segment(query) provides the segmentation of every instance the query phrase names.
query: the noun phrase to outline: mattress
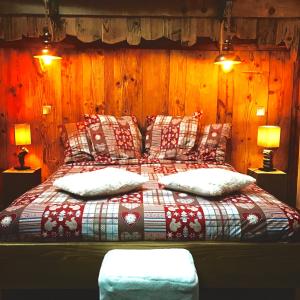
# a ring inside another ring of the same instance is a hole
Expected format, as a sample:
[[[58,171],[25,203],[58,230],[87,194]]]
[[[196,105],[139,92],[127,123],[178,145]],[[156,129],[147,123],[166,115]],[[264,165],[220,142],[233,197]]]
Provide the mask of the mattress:
[[[75,241],[130,241],[134,240],[157,241],[187,241],[204,240],[233,241],[261,241],[265,242],[278,241],[300,241],[300,215],[296,210],[281,202],[271,195],[254,184],[238,192],[227,196],[207,198],[181,192],[164,189],[158,183],[158,179],[165,175],[197,168],[210,168],[215,167],[232,170],[231,166],[226,164],[222,165],[180,162],[166,163],[159,162],[138,164],[116,165],[112,167],[125,169],[143,175],[150,180],[139,189],[122,195],[100,198],[82,198],[56,189],[53,185],[53,181],[62,176],[82,172],[88,172],[107,167],[92,164],[68,165],[63,165],[46,181],[15,200],[10,206],[0,213],[0,241],[60,242]]]

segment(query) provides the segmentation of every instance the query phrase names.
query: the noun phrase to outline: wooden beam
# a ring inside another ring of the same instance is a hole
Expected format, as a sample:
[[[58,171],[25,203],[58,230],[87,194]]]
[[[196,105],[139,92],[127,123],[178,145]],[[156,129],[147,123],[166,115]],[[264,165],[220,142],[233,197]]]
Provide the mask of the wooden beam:
[[[75,1],[69,0],[60,0],[60,15],[67,16],[145,16],[152,17],[156,16],[179,17],[220,17],[221,1],[217,0],[204,1],[202,0],[163,0],[151,1],[129,0],[101,0],[79,0]],[[291,18],[299,18],[300,4],[300,0],[255,0],[234,0],[233,3],[232,17],[254,17]],[[43,2],[39,0],[30,0],[26,1],[20,0],[4,0],[0,2],[0,15],[44,15],[44,9]]]
[[[31,289],[36,288],[40,289],[44,288],[53,289],[61,288],[76,289],[97,288],[97,278],[103,257],[110,249],[144,249],[167,248],[186,248],[192,253],[197,271],[201,288],[299,288],[300,264],[296,263],[300,249],[300,243],[254,243],[210,242],[167,242],[159,241],[157,242],[134,242],[50,243],[0,243],[0,289],[15,289],[22,288]],[[263,272],[258,271],[263,265]],[[80,275],[77,274],[80,269]]]

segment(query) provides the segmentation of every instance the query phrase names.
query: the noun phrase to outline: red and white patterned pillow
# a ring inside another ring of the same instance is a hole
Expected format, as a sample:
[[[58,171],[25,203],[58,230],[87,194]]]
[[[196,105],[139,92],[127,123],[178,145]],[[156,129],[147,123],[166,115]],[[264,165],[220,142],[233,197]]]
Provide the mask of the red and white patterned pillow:
[[[102,162],[121,159],[141,158],[142,142],[142,137],[135,117],[131,116],[126,116],[118,117],[107,115],[85,115],[85,119],[88,124],[87,131],[93,147],[93,155],[96,161]]]
[[[63,160],[67,163],[74,162],[78,162],[89,161],[94,160],[92,153],[92,145],[87,135],[86,128],[86,122],[78,122],[74,123],[69,123],[59,126],[60,133],[64,148],[64,153],[65,159]]]
[[[146,121],[147,123],[147,129],[145,141],[145,148],[146,152],[145,156],[151,159],[161,159],[184,160],[197,160],[196,145],[198,129],[198,124],[201,117],[202,113],[198,113],[193,116],[166,116],[162,115],[152,116],[148,116]]]
[[[198,146],[199,155],[198,159],[202,161],[209,162],[224,162],[226,158],[226,150],[227,142],[231,137],[231,124],[227,123],[222,124],[210,124],[203,127],[202,133],[199,140],[199,148]]]

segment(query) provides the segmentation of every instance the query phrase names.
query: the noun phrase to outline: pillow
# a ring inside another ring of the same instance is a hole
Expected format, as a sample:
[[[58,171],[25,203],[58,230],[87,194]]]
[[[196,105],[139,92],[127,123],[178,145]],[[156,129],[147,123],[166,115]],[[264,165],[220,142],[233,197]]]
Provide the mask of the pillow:
[[[133,190],[145,183],[148,179],[138,174],[121,169],[113,168],[108,167],[108,168],[90,172],[80,173],[66,176],[56,179],[53,184],[56,188],[69,192],[73,194],[85,197],[102,196],[112,195],[116,194],[123,193]]]
[[[226,170],[218,168],[205,168],[201,169],[196,169],[171,175],[165,176],[159,179],[159,183],[165,185],[166,188],[169,188],[174,190],[187,192],[203,196],[219,196],[228,194],[239,190],[256,181],[253,177],[236,172]]]
[[[142,137],[138,127],[136,118],[131,116],[116,117],[107,115],[85,115],[85,118],[88,124],[87,130],[93,146],[93,155],[96,161],[101,161],[105,158],[114,160],[121,159],[141,158],[142,142]]]
[[[86,122],[78,122],[76,123],[69,123],[59,126],[61,137],[62,142],[64,147],[64,153],[65,159],[63,160],[67,163],[72,162],[78,162],[89,161],[94,159],[92,153],[92,145],[87,135],[86,128]]]
[[[224,162],[226,158],[226,148],[228,139],[230,139],[231,135],[231,124],[227,123],[223,124],[212,124],[204,126],[201,134],[199,140],[198,150],[199,154],[198,159],[205,162],[209,161],[210,162]]]
[[[147,127],[145,143],[146,156],[150,159],[162,159],[185,160],[197,160],[196,149],[195,150],[198,127],[198,123],[202,113],[200,113],[194,116],[169,116],[159,115],[155,117],[147,116]]]

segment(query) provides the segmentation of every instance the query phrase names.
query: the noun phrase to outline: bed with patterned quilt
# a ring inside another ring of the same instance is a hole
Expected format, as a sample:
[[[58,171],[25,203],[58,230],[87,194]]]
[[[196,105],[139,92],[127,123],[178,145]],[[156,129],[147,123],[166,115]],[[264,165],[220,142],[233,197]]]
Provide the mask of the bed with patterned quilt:
[[[58,190],[52,184],[54,180],[60,177],[76,173],[93,171],[107,167],[92,164],[64,165],[44,183],[22,195],[0,214],[0,236],[2,241],[31,241],[48,242],[71,241],[184,241],[207,241],[211,240],[226,241],[291,241],[299,239],[300,225],[300,215],[296,210],[281,202],[253,183],[239,192],[225,196],[209,197],[202,197],[182,192],[165,189],[157,180],[162,176],[192,169],[205,168],[216,168],[233,169],[229,164],[175,163],[150,163],[119,165],[112,166],[140,174],[149,179],[141,189],[119,195],[107,197],[95,197],[87,199]]]
[[[296,264],[300,251],[300,214],[293,208],[283,203],[253,183],[235,191],[216,196],[208,196],[167,187],[161,180],[176,174],[186,174],[192,170],[226,170],[238,174],[231,165],[225,163],[227,142],[230,138],[231,124],[211,124],[199,127],[200,113],[189,117],[156,116],[147,118],[147,130],[143,141],[136,119],[132,116],[118,117],[99,115],[87,115],[84,121],[61,125],[60,132],[65,151],[64,164],[44,182],[21,196],[0,213],[0,270],[0,288],[96,288],[100,263],[107,251],[117,248],[135,249],[184,248],[192,251],[201,287],[280,287],[299,288],[300,265]],[[80,174],[91,174],[109,168],[128,171],[135,176],[142,175],[146,182],[132,190],[112,195],[85,197],[57,188],[56,181]],[[203,180],[193,178],[197,185]],[[258,272],[263,264],[265,272]]]

